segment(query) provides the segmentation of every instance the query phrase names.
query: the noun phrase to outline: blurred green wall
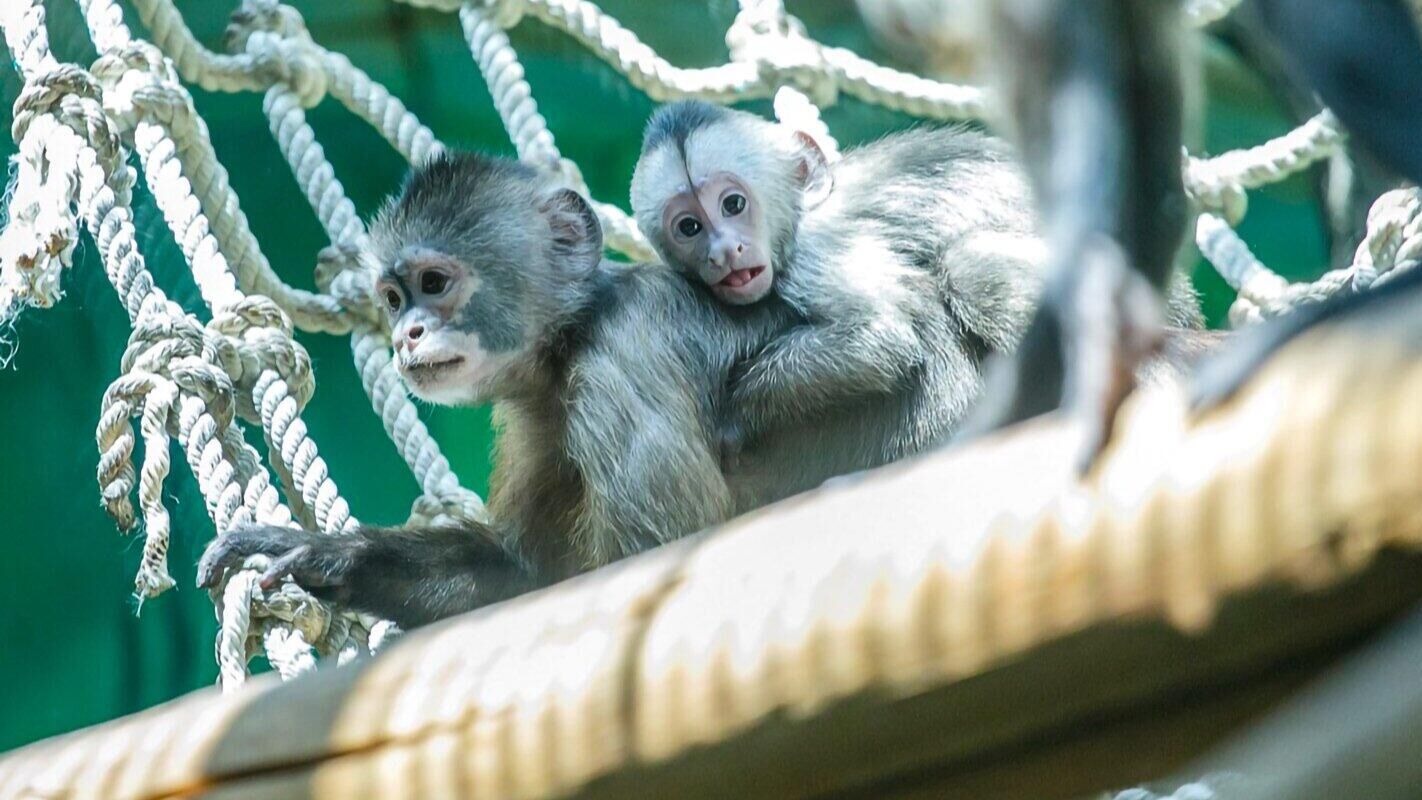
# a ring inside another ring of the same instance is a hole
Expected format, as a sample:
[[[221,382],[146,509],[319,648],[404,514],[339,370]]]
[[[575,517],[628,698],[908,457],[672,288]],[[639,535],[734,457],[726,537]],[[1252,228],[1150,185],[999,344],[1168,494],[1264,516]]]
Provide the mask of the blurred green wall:
[[[120,537],[98,504],[93,436],[103,391],[116,374],[129,327],[87,238],[64,282],[66,298],[53,309],[27,311],[13,329],[0,332],[0,448],[0,750],[146,707],[214,681],[214,614],[206,595],[191,588],[192,567],[213,530],[192,477],[176,448],[166,497],[174,522],[170,566],[180,588],[138,609],[131,592],[142,539]],[[483,83],[465,47],[456,18],[379,0],[296,1],[317,41],[342,52],[397,94],[447,143],[512,155]],[[577,161],[597,196],[623,204],[649,100],[562,35],[529,21],[512,32],[537,99],[565,155]],[[288,283],[310,287],[315,254],[326,242],[265,127],[258,95],[216,95],[195,90],[197,108],[209,123],[216,148],[269,259]],[[344,338],[303,334],[318,375],[318,392],[303,416],[344,495],[363,520],[388,523],[404,519],[418,491],[362,395]],[[734,0],[605,0],[603,6],[676,64],[708,66],[727,58],[722,37],[735,12]],[[1265,262],[1292,275],[1312,275],[1323,267],[1324,247],[1308,181],[1298,179],[1254,196],[1242,232]],[[404,164],[375,134],[330,100],[309,114],[345,188],[363,214],[370,213],[403,176]],[[1288,127],[1257,84],[1217,51],[1211,61],[1209,151],[1253,144]],[[489,436],[486,410],[423,409],[423,413],[466,485],[482,492],[487,483]],[[149,196],[136,192],[136,222],[149,266],[168,295],[207,318],[182,259]],[[790,3],[820,40],[872,53],[848,0]],[[847,100],[824,114],[831,128],[848,145],[913,121]],[[89,63],[94,56],[72,1],[48,1],[52,44],[59,59]],[[178,5],[201,40],[218,47],[231,2],[180,0]],[[1219,321],[1232,296],[1219,278],[1205,267],[1195,273],[1211,320]],[[0,72],[4,127],[20,83],[7,56]],[[10,138],[0,135],[0,156],[15,152]]]

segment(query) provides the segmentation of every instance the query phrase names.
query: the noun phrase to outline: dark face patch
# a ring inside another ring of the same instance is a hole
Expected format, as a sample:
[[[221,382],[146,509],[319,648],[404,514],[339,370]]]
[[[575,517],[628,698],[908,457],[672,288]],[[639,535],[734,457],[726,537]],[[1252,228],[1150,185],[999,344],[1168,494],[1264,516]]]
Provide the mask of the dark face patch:
[[[480,283],[464,306],[450,323],[451,328],[461,332],[477,334],[481,347],[488,352],[501,353],[514,350],[522,344],[524,335],[521,311],[525,296],[523,281],[517,273],[507,268],[476,270]]]

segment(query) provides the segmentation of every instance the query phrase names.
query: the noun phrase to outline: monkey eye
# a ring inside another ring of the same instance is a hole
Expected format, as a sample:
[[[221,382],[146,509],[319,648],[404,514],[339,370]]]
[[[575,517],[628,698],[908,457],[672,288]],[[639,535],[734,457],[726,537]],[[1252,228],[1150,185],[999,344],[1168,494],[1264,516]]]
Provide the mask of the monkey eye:
[[[743,212],[747,203],[746,198],[743,194],[737,193],[730,193],[722,201],[721,207],[724,216],[728,217],[735,216]]]
[[[386,287],[381,288],[381,295],[390,314],[397,314],[400,310],[402,303],[402,297],[399,291],[392,287]]]
[[[702,229],[702,224],[695,217],[689,216],[683,216],[676,224],[677,229],[680,234],[687,238],[692,238],[698,235]]]
[[[436,295],[444,292],[449,283],[449,276],[441,272],[433,270],[430,270],[423,273],[420,278],[420,291],[425,294]]]

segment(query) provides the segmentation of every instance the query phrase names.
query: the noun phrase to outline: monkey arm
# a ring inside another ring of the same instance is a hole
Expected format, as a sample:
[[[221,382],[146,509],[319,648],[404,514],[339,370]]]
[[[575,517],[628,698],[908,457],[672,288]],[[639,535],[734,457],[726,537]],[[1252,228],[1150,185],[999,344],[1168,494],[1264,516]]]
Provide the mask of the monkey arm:
[[[709,399],[713,388],[669,346],[641,337],[611,337],[600,352],[585,355],[573,380],[568,411],[568,449],[580,472],[585,498],[578,519],[585,560],[600,565],[727,520],[733,512],[732,498],[720,468],[718,451],[712,446]],[[636,357],[619,356],[613,350],[634,347]]]
[[[198,567],[198,586],[214,587],[226,571],[239,568],[248,556],[262,554],[274,559],[261,581],[267,587],[288,576],[320,599],[390,620],[407,629],[525,593],[543,584],[530,567],[504,546],[492,528],[480,524],[467,527],[383,528],[364,526],[345,534],[324,534],[282,527],[254,527],[230,530],[213,541],[204,554]]]
[[[851,321],[814,322],[794,328],[767,345],[760,353],[743,363],[731,381],[731,417],[738,422],[745,437],[752,437],[775,425],[823,412],[843,403],[895,391],[926,358],[926,349],[910,321],[897,312],[881,310]]]

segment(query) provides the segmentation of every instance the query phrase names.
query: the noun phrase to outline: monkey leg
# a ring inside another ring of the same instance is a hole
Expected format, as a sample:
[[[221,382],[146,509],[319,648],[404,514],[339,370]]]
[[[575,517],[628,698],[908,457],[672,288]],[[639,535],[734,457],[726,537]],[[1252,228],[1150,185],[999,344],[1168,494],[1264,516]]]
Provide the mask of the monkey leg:
[[[1088,467],[1109,437],[1117,409],[1132,387],[1139,367],[1157,351],[1163,330],[1164,294],[1183,231],[1186,207],[1181,175],[1182,117],[1179,8],[1173,0],[1001,0],[1000,38],[1006,55],[1018,63],[1008,71],[1007,96],[1024,160],[1039,197],[1053,266],[1042,302],[1016,354],[1005,363],[990,364],[985,398],[964,432],[973,436],[1063,406],[1082,421],[1086,435],[1080,465]]]
[[[261,579],[265,589],[288,577],[322,600],[391,620],[407,629],[524,593],[543,584],[529,567],[499,544],[494,532],[486,527],[379,528],[363,527],[346,534],[323,534],[297,529],[270,526],[233,529],[215,539],[208,547],[198,566],[198,586],[215,587],[228,571],[240,568],[247,557],[260,554],[272,557],[271,566]]]
[[[1075,254],[1072,268],[1061,273],[1064,279],[1049,286],[1031,325],[1015,354],[990,364],[986,394],[959,436],[968,438],[1060,408],[1078,418],[1084,432],[1077,468],[1086,471],[1110,439],[1117,411],[1148,361],[1161,353],[1165,329],[1157,288],[1129,266],[1120,248],[1108,237],[1096,237]]]

